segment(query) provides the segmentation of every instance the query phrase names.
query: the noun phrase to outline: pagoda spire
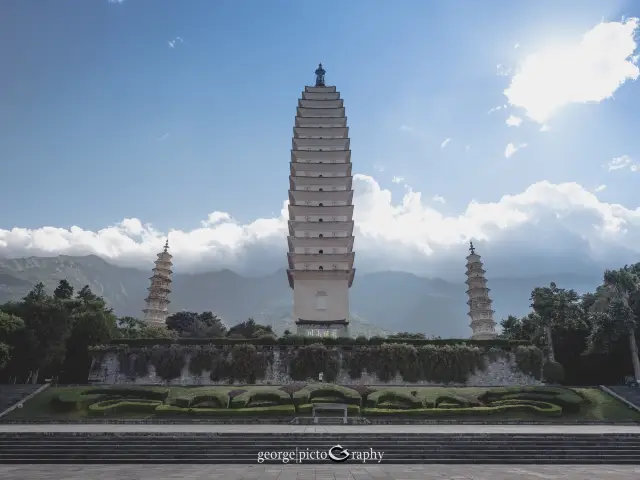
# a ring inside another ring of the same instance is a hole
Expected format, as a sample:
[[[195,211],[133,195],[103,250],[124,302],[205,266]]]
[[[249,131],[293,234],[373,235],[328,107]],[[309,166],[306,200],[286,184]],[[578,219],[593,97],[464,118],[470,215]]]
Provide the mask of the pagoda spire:
[[[467,261],[466,268],[468,290],[467,290],[469,310],[468,314],[471,319],[472,339],[491,339],[496,337],[495,326],[496,324],[493,319],[492,301],[489,296],[490,289],[488,288],[482,261],[480,256],[476,253],[476,249],[471,240],[469,248],[470,254],[466,257]]]
[[[145,300],[146,306],[144,310],[144,321],[149,325],[162,327],[166,327],[166,319],[168,315],[168,306],[170,302],[168,298],[171,291],[171,279],[172,255],[168,252],[169,244],[167,238],[162,252],[158,254],[155,262],[155,266],[152,270],[153,274],[150,278],[151,283],[148,289],[149,293]]]

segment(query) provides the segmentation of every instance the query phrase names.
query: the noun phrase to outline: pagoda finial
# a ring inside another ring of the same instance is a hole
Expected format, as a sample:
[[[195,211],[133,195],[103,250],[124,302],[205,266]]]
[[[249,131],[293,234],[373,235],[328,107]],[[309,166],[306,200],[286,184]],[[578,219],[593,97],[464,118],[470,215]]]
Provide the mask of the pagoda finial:
[[[169,246],[168,239],[167,237],[164,247],[164,253],[167,253],[168,251]]]
[[[315,72],[316,76],[316,81],[315,86],[318,87],[324,87],[325,83],[324,76],[326,72],[323,67],[321,62]]]
[[[470,241],[470,246],[469,250],[472,255],[475,254],[475,248],[472,241]]]

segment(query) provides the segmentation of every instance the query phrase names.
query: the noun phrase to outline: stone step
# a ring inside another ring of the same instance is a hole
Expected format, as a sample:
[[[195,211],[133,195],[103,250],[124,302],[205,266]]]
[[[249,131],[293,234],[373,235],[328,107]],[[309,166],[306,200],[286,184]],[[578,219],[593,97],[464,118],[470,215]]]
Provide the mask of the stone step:
[[[384,463],[409,464],[534,464],[640,464],[640,435],[618,434],[607,435],[589,434],[560,435],[456,434],[401,434],[401,441],[393,434],[295,434],[272,436],[261,434],[187,434],[177,435],[169,433],[143,434],[128,433],[120,434],[3,433],[0,437],[0,464],[62,464],[130,464],[134,463],[153,464],[183,463],[204,464],[257,464],[258,452],[302,452],[306,450],[327,452],[330,446],[339,444],[351,451],[382,451]],[[331,464],[329,459],[316,461],[303,461],[304,464]],[[264,460],[271,464],[283,464],[281,460]]]

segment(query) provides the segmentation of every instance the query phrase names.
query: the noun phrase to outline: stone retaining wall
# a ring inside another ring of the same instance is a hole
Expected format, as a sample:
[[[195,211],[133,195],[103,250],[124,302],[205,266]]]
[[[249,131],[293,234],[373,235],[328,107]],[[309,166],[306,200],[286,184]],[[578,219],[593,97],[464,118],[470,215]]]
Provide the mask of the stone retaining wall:
[[[232,384],[227,380],[215,382],[210,379],[210,372],[206,371],[199,375],[193,375],[189,370],[189,355],[179,378],[166,382],[156,375],[153,365],[149,365],[149,374],[143,377],[134,377],[123,374],[120,370],[120,365],[117,352],[108,351],[95,354],[89,379],[90,383],[105,384],[116,384],[143,385],[158,384],[181,385],[205,385]],[[531,376],[525,374],[517,369],[513,353],[506,356],[486,362],[486,368],[482,371],[478,371],[469,376],[466,383],[455,385],[464,386],[502,386],[537,385],[542,383]],[[287,359],[295,347],[283,348],[273,348],[269,355],[270,359],[264,379],[258,380],[255,384],[274,385],[281,385],[295,383],[289,376]],[[399,376],[388,382],[382,382],[374,375],[369,374],[365,371],[359,379],[351,379],[345,370],[341,368],[335,383],[343,385],[444,385],[439,383],[422,382],[412,383],[406,382]],[[307,382],[314,382],[318,380],[309,378]]]

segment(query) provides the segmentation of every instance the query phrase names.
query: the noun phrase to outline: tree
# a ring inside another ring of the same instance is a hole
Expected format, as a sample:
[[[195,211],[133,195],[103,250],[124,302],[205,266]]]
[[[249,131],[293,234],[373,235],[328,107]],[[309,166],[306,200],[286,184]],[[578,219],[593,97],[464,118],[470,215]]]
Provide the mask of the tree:
[[[248,320],[231,327],[227,333],[227,336],[241,338],[256,338],[265,335],[273,335],[273,329],[269,324],[268,326],[257,324],[253,318],[249,318]]]
[[[638,348],[636,339],[637,319],[637,310],[640,306],[640,278],[638,272],[640,265],[626,266],[617,270],[605,270],[603,284],[598,293],[600,297],[592,306],[592,330],[589,340],[592,349],[609,351],[619,338],[626,336],[628,340],[635,380],[640,380],[640,360],[638,356]]]
[[[85,285],[77,294],[77,298],[87,302],[98,300],[99,297],[93,293],[89,285]]]
[[[71,285],[66,279],[62,279],[54,291],[54,297],[61,300],[68,300],[73,297],[74,289]]]
[[[418,333],[402,332],[401,333],[393,334],[394,335],[389,335],[388,338],[393,339],[397,339],[397,340],[401,339],[416,340],[423,340],[427,337],[422,333]]]
[[[226,333],[226,327],[222,321],[221,318],[209,311],[201,313],[182,311],[169,316],[166,321],[167,328],[176,332],[181,336],[187,337],[206,338],[223,337]]]
[[[16,316],[0,311],[0,370],[2,370],[8,363],[11,357],[11,353],[13,348],[12,345],[15,341],[15,337],[16,333],[22,331],[25,327],[24,322],[22,319]]]
[[[66,355],[63,369],[65,380],[71,383],[84,383],[87,379],[91,362],[89,351],[90,346],[108,343],[113,337],[116,330],[116,319],[114,315],[106,311],[95,311],[91,309],[77,311],[74,315],[72,328],[66,343]]]
[[[578,303],[580,298],[574,290],[567,290],[559,288],[554,282],[551,282],[549,287],[538,287],[533,290],[530,297],[532,310],[537,314],[543,332],[546,345],[548,348],[548,357],[550,362],[555,362],[555,351],[553,333],[554,328],[561,327],[569,323],[576,321],[580,310]]]

